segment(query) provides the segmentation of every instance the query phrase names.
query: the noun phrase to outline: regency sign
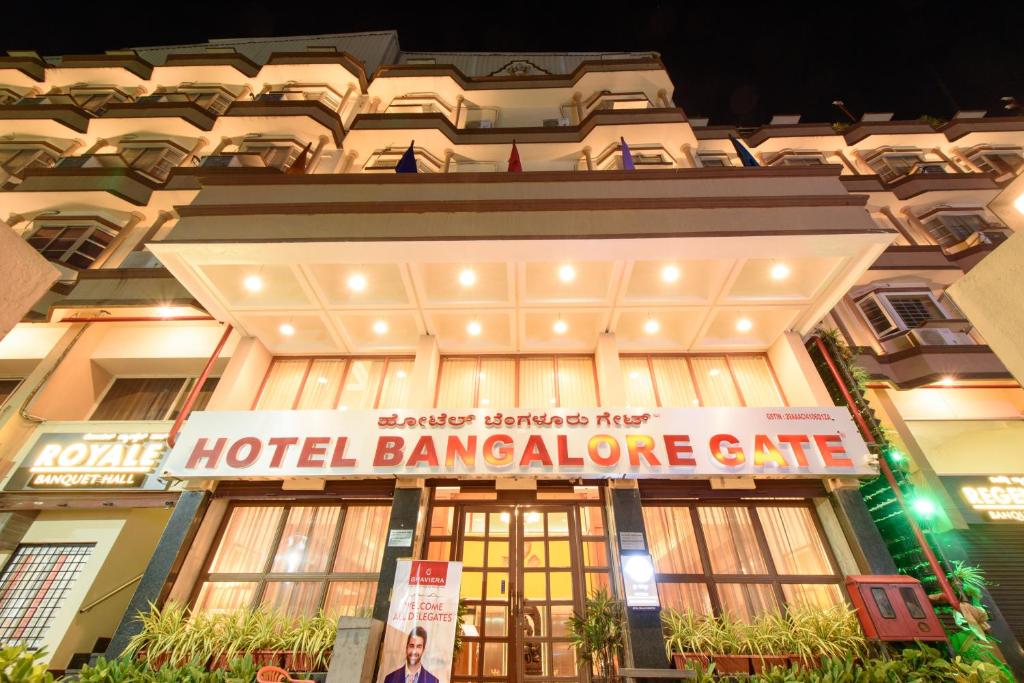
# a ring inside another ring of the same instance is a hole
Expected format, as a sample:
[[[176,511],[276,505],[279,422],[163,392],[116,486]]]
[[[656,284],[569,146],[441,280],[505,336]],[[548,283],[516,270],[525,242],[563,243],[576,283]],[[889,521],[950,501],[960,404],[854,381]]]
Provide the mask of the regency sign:
[[[995,522],[1024,523],[1024,475],[994,475],[990,476],[960,477],[941,477],[946,486],[955,492],[965,512],[973,513],[966,516],[969,522]]]
[[[327,411],[198,412],[191,415],[165,464],[164,475],[180,479],[207,479],[430,475],[495,476],[508,475],[594,477],[650,476],[872,476],[877,474],[876,462],[858,433],[846,408],[709,408],[642,410],[473,410]]]
[[[167,482],[159,479],[157,473],[168,449],[166,433],[91,432],[87,433],[42,432],[29,449],[7,486],[7,490],[68,490],[135,489],[162,490],[167,488]]]

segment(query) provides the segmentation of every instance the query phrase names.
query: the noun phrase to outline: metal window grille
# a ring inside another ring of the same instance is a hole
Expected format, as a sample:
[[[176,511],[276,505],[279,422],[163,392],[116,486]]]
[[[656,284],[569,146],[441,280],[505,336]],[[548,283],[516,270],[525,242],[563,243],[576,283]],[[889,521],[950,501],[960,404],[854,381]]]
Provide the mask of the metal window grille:
[[[888,302],[897,315],[901,318],[905,326],[909,328],[917,327],[930,320],[942,319],[945,317],[931,299],[923,294],[916,296],[887,296]]]
[[[31,649],[39,648],[57,612],[91,554],[95,544],[24,544],[18,546],[0,575],[0,643],[24,643]]]
[[[952,247],[971,237],[975,233],[990,227],[981,215],[971,214],[938,215],[924,225],[927,230],[941,247]]]

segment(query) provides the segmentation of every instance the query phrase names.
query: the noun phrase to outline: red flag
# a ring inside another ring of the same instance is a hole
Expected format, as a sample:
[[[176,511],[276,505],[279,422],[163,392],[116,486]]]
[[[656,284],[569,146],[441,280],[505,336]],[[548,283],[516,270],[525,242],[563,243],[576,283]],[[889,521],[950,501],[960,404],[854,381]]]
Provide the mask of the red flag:
[[[288,169],[287,168],[286,174],[305,174],[308,158],[312,143],[309,143],[302,151]]]
[[[508,163],[508,172],[522,172],[523,170],[522,165],[515,142],[514,140]]]

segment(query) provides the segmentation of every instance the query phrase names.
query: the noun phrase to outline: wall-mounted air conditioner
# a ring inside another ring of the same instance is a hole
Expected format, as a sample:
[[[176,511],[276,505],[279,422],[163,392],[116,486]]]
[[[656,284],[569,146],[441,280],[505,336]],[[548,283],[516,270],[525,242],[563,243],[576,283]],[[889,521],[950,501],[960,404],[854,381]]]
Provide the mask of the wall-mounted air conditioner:
[[[950,329],[946,328],[923,328],[911,330],[910,335],[917,346],[948,346],[973,345],[976,343],[968,334]]]

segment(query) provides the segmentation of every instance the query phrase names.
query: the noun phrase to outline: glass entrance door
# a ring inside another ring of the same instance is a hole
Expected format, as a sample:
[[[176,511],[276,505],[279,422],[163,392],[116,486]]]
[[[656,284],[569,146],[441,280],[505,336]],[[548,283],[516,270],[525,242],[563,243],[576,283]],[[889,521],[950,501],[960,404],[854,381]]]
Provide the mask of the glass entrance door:
[[[471,610],[464,652],[455,666],[454,677],[459,680],[518,683],[543,683],[578,680],[574,651],[570,647],[566,622],[575,610],[582,607],[583,594],[578,522],[571,506],[519,505],[468,506],[461,508],[459,541],[455,557],[463,562],[462,596]]]

